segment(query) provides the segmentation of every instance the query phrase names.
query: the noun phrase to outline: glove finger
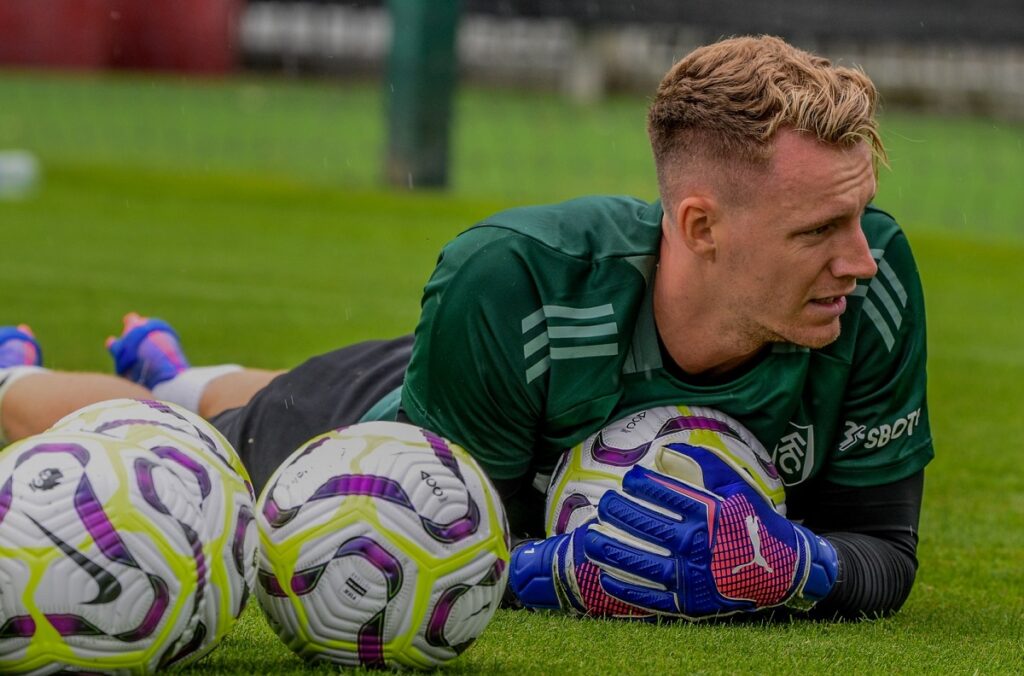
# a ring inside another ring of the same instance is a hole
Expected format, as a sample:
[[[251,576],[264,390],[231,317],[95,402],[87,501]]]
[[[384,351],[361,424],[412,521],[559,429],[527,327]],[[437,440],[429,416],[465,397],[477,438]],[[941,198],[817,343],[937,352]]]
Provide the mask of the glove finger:
[[[658,613],[678,615],[680,611],[673,593],[625,581],[603,570],[600,576],[601,585],[607,594],[625,603]]]
[[[702,519],[706,521],[709,508],[719,501],[718,497],[696,486],[675,479],[650,469],[637,465],[630,469],[623,478],[623,491],[629,495],[656,506],[667,509],[680,515],[687,519]]]
[[[598,505],[598,516],[601,524],[609,525],[640,539],[675,552],[680,552],[689,540],[689,533],[696,529],[706,527],[706,520],[702,511],[697,512],[695,519],[690,512],[680,515],[682,520],[677,519],[656,510],[644,503],[610,490],[603,495]]]
[[[587,559],[604,569],[620,571],[624,575],[645,580],[671,587],[676,584],[676,563],[667,550],[662,554],[643,548],[642,543],[631,543],[608,533],[602,526],[596,525],[589,528],[584,540],[584,552]]]

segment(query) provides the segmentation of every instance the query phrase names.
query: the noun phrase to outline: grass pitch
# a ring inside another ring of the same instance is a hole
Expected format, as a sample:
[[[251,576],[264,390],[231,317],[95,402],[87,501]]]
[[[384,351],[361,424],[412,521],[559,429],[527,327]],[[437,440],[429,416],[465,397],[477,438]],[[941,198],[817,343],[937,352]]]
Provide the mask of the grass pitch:
[[[102,338],[118,329],[120,314],[131,309],[168,318],[180,330],[193,363],[238,362],[277,369],[350,341],[408,333],[416,322],[419,294],[442,244],[477,219],[512,204],[611,190],[650,197],[654,191],[643,139],[643,101],[621,99],[583,112],[548,96],[471,92],[460,98],[454,188],[448,195],[377,190],[382,139],[379,97],[365,85],[297,85],[266,80],[194,85],[164,80],[98,80],[17,75],[0,77],[0,147],[28,147],[40,156],[46,176],[32,199],[0,203],[0,323],[32,323],[54,369],[109,369]],[[927,472],[917,584],[903,611],[889,620],[850,624],[653,625],[577,620],[546,613],[500,612],[478,642],[445,670],[453,672],[647,673],[668,672],[743,673],[1018,673],[1024,669],[1024,415],[1024,320],[1019,292],[1024,286],[1023,128],[983,122],[891,116],[885,120],[893,170],[883,176],[879,205],[891,209],[907,228],[924,279],[929,323],[929,394],[937,457]],[[206,673],[305,673],[325,670],[304,665],[273,636],[254,603],[228,640],[192,671]]]

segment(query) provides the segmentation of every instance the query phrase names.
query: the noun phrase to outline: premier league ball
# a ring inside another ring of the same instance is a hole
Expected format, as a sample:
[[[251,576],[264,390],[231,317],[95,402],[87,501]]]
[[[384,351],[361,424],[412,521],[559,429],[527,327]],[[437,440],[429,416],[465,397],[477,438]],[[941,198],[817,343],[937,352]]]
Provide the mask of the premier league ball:
[[[606,490],[621,488],[622,477],[636,463],[670,475],[678,474],[680,468],[671,466],[672,454],[658,452],[673,443],[684,443],[709,449],[729,464],[782,514],[786,513],[784,488],[778,472],[762,444],[736,420],[721,412],[706,407],[664,406],[640,411],[610,424],[563,454],[551,478],[547,493],[545,523],[548,536],[568,532],[596,517],[597,504]]]
[[[0,454],[0,672],[44,674],[66,671],[97,673],[141,674],[184,661],[195,652],[196,637],[214,593],[201,535],[204,519],[175,466],[175,461],[138,445],[99,434],[50,432],[12,444]]]
[[[322,660],[350,666],[430,668],[457,657],[483,631],[500,603],[506,581],[509,543],[507,526],[501,502],[482,469],[463,449],[424,429],[399,423],[375,422],[346,427],[314,438],[295,451],[272,476],[256,507],[260,536],[257,595],[277,633],[289,647],[307,660]]]
[[[151,400],[120,399],[97,403],[79,410],[57,422],[50,430],[87,432],[125,441],[148,450],[165,461],[168,468],[175,473],[200,513],[201,522],[198,534],[210,582],[206,590],[202,616],[198,621],[187,661],[193,661],[212,650],[231,629],[244,608],[255,581],[255,554],[258,540],[254,518],[254,494],[248,475],[237,454],[216,428],[199,416],[177,405]]]

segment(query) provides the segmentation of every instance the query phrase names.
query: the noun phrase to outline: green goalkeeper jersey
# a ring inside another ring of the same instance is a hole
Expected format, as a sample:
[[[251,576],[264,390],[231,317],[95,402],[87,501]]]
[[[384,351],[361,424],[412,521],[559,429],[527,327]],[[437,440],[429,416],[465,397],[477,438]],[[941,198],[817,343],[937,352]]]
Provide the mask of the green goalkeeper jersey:
[[[670,404],[702,405],[717,408],[744,423],[770,450],[787,486],[818,477],[849,486],[871,486],[902,479],[923,468],[933,455],[926,403],[926,332],[921,284],[909,246],[898,224],[886,213],[869,206],[861,222],[879,268],[876,277],[860,282],[842,317],[841,338],[821,350],[777,343],[755,363],[728,380],[709,383],[690,380],[668,361],[656,332],[652,308],[652,282],[661,236],[662,206],[624,197],[589,197],[554,205],[505,210],[468,230],[446,245],[425,290],[413,351],[401,395],[402,406],[411,421],[446,436],[470,450],[494,479],[509,479],[550,471],[562,452],[615,419],[646,407]]]

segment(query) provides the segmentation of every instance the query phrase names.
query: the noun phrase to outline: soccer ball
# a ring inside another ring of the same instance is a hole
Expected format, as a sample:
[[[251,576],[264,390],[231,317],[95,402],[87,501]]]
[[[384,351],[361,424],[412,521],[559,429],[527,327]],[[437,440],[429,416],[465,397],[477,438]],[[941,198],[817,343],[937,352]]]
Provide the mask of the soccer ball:
[[[255,580],[255,556],[258,540],[254,517],[255,498],[249,477],[236,452],[216,428],[199,416],[175,404],[151,400],[118,399],[97,403],[79,410],[58,421],[50,430],[88,432],[122,440],[146,449],[167,461],[169,467],[179,478],[201,514],[202,524],[198,534],[211,583],[205,591],[206,598],[187,661],[195,661],[213,649],[230,630],[245,607]]]
[[[322,660],[349,666],[430,668],[457,657],[483,631],[500,603],[507,577],[510,538],[501,501],[481,468],[463,449],[426,430],[400,423],[370,422],[332,431],[312,439],[294,452],[271,477],[256,506],[260,537],[257,595],[277,633],[291,649],[307,660]]]
[[[777,470],[763,445],[737,421],[724,413],[705,407],[663,406],[643,410],[613,422],[564,453],[551,476],[546,499],[545,525],[548,536],[568,532],[596,517],[597,505],[602,495],[609,489],[619,489],[624,475],[635,463],[672,475],[676,468],[658,465],[671,457],[657,451],[672,443],[684,443],[709,449],[724,460],[773,505],[778,514],[786,515],[784,487]]]
[[[203,515],[170,460],[138,445],[98,434],[49,432],[14,443],[0,454],[0,672],[47,674],[62,671],[144,674],[183,660],[191,653],[213,586],[202,545]]]

